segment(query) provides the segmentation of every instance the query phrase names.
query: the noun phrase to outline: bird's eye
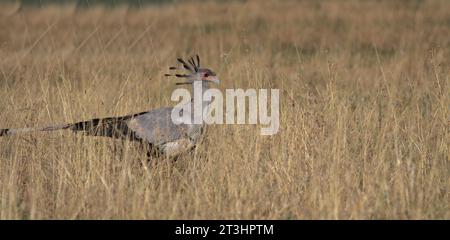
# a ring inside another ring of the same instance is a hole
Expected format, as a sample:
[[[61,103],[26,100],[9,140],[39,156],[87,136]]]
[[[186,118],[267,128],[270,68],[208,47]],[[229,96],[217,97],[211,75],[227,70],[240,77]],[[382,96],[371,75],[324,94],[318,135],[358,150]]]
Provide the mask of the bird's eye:
[[[210,76],[207,72],[206,74],[205,72],[204,77],[209,77]]]

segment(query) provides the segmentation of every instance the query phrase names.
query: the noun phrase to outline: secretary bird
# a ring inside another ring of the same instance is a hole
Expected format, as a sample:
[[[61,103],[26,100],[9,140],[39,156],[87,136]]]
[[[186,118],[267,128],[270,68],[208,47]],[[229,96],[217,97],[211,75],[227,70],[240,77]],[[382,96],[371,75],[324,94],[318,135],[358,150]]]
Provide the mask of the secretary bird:
[[[156,155],[164,155],[170,157],[174,157],[195,147],[200,137],[203,133],[204,123],[200,124],[175,124],[171,118],[172,107],[164,107],[140,113],[117,117],[99,118],[79,122],[53,125],[43,127],[11,129],[0,129],[0,136],[8,136],[23,133],[42,131],[50,131],[68,129],[77,132],[83,132],[87,135],[109,137],[119,139],[124,139],[141,142],[148,145],[147,156]],[[187,62],[180,58],[177,59],[181,66],[188,71],[188,74],[165,74],[165,76],[173,76],[188,79],[184,82],[175,83],[177,85],[193,85],[194,82],[201,81],[203,91],[209,88],[209,83],[221,83],[214,72],[206,68],[200,68],[200,59],[197,54],[195,60],[193,57]],[[208,111],[211,102],[204,102],[202,103],[203,110]],[[170,67],[169,70],[177,70],[177,67]],[[191,103],[186,103],[193,107],[191,98]]]

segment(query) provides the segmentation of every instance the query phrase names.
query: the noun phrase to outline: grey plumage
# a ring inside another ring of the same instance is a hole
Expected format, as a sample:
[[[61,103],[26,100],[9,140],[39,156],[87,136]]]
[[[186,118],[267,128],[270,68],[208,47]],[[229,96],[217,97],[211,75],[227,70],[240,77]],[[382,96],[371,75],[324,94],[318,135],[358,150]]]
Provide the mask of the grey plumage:
[[[7,136],[22,133],[38,131],[52,131],[56,130],[69,129],[76,132],[83,132],[87,135],[109,137],[137,141],[149,145],[151,150],[170,156],[175,156],[195,146],[203,131],[203,124],[174,124],[171,118],[172,107],[161,108],[125,116],[94,119],[80,122],[46,126],[48,127],[34,128],[10,129],[0,129],[0,136]],[[189,70],[190,74],[176,74],[177,77],[188,78],[186,82],[176,84],[191,84],[196,81],[202,81],[203,89],[208,89],[210,81],[218,83],[218,79],[212,71],[208,69],[201,69],[199,65],[199,59],[197,55],[197,63],[192,59],[191,66],[180,58],[178,60],[185,69]],[[209,103],[205,103],[203,107],[209,107]]]

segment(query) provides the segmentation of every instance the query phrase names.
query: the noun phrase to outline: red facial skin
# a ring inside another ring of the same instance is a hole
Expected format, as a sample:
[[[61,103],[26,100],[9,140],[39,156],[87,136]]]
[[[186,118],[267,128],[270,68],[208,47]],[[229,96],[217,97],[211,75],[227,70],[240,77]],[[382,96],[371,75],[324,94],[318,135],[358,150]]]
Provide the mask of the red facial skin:
[[[207,72],[205,72],[201,74],[203,82],[204,81],[210,81],[214,82],[217,78],[216,76],[212,75],[211,75]]]

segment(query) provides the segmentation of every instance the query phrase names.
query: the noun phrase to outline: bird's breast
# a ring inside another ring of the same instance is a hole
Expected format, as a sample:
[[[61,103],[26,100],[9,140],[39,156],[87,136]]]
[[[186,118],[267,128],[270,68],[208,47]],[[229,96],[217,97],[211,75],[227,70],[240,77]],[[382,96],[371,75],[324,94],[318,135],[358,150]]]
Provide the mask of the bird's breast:
[[[160,151],[169,157],[174,157],[193,148],[196,145],[191,140],[187,138],[183,138],[175,141],[165,143],[160,147]]]

